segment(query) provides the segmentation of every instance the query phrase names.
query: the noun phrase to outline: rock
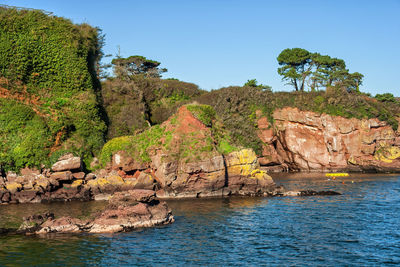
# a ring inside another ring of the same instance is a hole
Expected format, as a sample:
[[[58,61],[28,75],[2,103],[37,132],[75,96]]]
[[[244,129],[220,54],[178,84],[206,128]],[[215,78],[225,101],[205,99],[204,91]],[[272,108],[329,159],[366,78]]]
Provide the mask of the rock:
[[[7,171],[6,180],[9,182],[14,182],[15,180],[18,176],[15,172],[9,171],[8,173]]]
[[[18,232],[23,233],[33,233],[41,229],[41,226],[45,221],[54,219],[54,214],[49,212],[42,214],[38,214],[26,217],[23,218],[23,222],[20,226],[18,230]]]
[[[6,189],[12,194],[14,194],[18,191],[22,189],[22,184],[14,182],[10,182],[12,183],[7,183],[6,185]]]
[[[96,157],[94,157],[91,162],[90,164],[90,168],[93,169],[95,169],[98,165],[99,167],[100,162],[98,158]]]
[[[165,202],[160,202],[156,197],[154,191],[146,190],[132,190],[122,193],[116,193],[110,200],[107,208],[92,220],[82,220],[70,217],[63,217],[55,219],[53,214],[47,213],[43,215],[36,215],[25,218],[23,223],[19,229],[19,232],[42,234],[49,233],[79,233],[83,232],[96,233],[110,233],[128,231],[141,227],[150,227],[158,225],[172,223],[174,219],[170,210]]]
[[[36,186],[40,187],[44,190],[42,191],[50,191],[51,189],[51,185],[50,181],[46,177],[40,176],[36,181]]]
[[[40,193],[40,191],[32,189],[30,190],[25,190],[19,191],[14,193],[15,198],[18,202],[19,203],[40,203],[41,201],[41,199],[39,195]]]
[[[50,179],[58,181],[69,181],[73,179],[72,173],[69,171],[61,171],[59,172],[55,172],[51,174]]]
[[[132,157],[128,156],[126,152],[124,151],[119,151],[119,152],[113,155],[112,162],[112,169],[116,170],[120,169],[126,172],[130,172],[138,170],[144,170],[148,168],[148,164],[143,163],[135,161]]]
[[[146,190],[133,190],[123,193],[117,193],[114,197],[110,199],[110,206],[93,221],[93,224],[89,232],[93,233],[118,232],[129,231],[141,227],[151,227],[157,225],[173,223],[174,219],[170,210],[165,202],[161,202],[156,199],[154,191]]]
[[[51,218],[46,221],[42,224],[40,226],[40,230],[36,231],[37,234],[54,233],[79,233],[85,231],[88,226],[89,222],[83,221],[77,218],[74,218],[66,216],[67,217],[63,217],[56,219]]]
[[[96,175],[93,173],[89,173],[85,176],[85,180],[87,181],[92,180],[96,178]]]
[[[61,160],[57,162],[52,166],[52,170],[55,172],[60,172],[74,170],[81,169],[81,158],[79,157],[71,157],[71,154],[67,155],[69,156],[66,155],[60,158]]]
[[[130,201],[147,203],[151,203],[156,199],[156,195],[155,191],[150,190],[138,189],[134,189],[136,190],[131,190],[123,192],[118,192],[113,195],[109,202],[110,204],[115,205],[115,203],[122,204],[120,203],[125,203],[126,201]]]
[[[64,155],[59,157],[58,160],[59,161],[67,160],[70,159],[74,157],[73,153],[68,153]]]
[[[8,203],[10,201],[11,197],[11,195],[9,191],[4,188],[0,188],[0,203]]]
[[[85,173],[83,172],[79,172],[75,173],[72,173],[72,176],[76,179],[84,179],[85,175]]]
[[[258,136],[264,144],[260,162],[262,166],[274,166],[283,165],[283,170],[289,169],[294,171],[301,170],[310,171],[355,170],[355,166],[358,171],[376,169],[391,171],[395,170],[400,171],[400,158],[389,159],[390,163],[379,155],[380,151],[379,147],[399,147],[398,134],[385,122],[376,119],[363,120],[351,119],[306,111],[302,111],[296,108],[287,107],[275,110],[273,114],[274,124],[271,128],[266,117],[258,117]],[[256,114],[261,115],[261,111]],[[370,158],[375,156],[375,160]]]
[[[91,191],[89,186],[80,186],[82,185],[77,186],[76,184],[65,184],[60,188],[50,192],[46,192],[46,194],[41,198],[44,200],[48,202],[55,201],[70,201],[75,200],[84,201],[88,201],[92,199]]]
[[[25,168],[24,168],[20,170],[20,174],[23,176],[33,176],[40,175],[40,171],[36,169],[31,169],[27,167]]]
[[[72,189],[74,187],[78,187],[83,185],[84,181],[85,180],[79,179],[74,181],[73,182],[71,185]]]
[[[140,172],[140,173],[137,178],[135,183],[134,186],[135,189],[144,189],[153,190],[155,181],[150,173]]]

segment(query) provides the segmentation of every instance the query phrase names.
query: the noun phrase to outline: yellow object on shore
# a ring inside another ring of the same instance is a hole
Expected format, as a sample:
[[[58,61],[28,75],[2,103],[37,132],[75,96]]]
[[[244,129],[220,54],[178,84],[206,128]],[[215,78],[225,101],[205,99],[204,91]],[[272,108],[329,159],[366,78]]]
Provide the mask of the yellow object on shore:
[[[325,175],[328,177],[345,177],[349,176],[349,173],[326,173]]]

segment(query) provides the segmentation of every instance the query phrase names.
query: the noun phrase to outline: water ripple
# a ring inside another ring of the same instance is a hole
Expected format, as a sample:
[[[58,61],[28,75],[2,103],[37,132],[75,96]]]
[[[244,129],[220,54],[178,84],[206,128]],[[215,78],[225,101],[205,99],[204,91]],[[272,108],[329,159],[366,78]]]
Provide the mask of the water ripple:
[[[291,189],[305,188],[341,191],[343,195],[325,197],[241,198],[177,201],[169,201],[177,222],[171,225],[112,235],[52,235],[44,237],[26,236],[0,236],[0,266],[30,265],[39,266],[130,266],[134,265],[147,266],[162,266],[166,265],[191,266],[205,265],[290,266],[304,265],[319,266],[359,266],[400,265],[400,176],[368,176],[356,175],[344,180],[330,181],[320,175],[309,179],[299,176],[283,176],[279,178],[280,183]],[[0,207],[0,218],[16,216],[22,211],[14,206],[14,210],[10,207]],[[73,204],[80,215],[97,208],[87,204]],[[43,210],[44,206],[33,206],[33,210]],[[60,204],[50,207],[60,211]],[[64,205],[70,211],[72,206]]]

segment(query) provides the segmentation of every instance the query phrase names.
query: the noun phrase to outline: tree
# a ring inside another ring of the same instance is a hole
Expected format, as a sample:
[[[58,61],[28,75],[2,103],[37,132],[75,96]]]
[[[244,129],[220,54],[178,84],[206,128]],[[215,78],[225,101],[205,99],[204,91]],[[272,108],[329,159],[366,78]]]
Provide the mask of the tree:
[[[277,58],[279,65],[283,67],[278,68],[278,73],[282,76],[282,80],[288,81],[288,84],[294,86],[296,91],[304,91],[304,85],[307,78],[311,73],[312,63],[312,54],[308,51],[304,49],[298,48],[293,48],[291,49],[286,49],[281,52]]]
[[[124,79],[128,78],[134,75],[141,75],[147,77],[160,78],[162,73],[167,72],[167,68],[159,68],[160,62],[148,59],[146,57],[135,55],[136,56],[131,56],[127,58],[117,57],[110,62],[114,65],[114,74],[118,77]]]
[[[311,87],[312,91],[320,86],[322,87],[331,86],[335,82],[341,80],[348,72],[346,68],[345,62],[341,59],[336,58],[332,58],[327,55],[321,55],[318,53],[312,53],[312,63],[314,70],[311,76],[312,83]]]
[[[343,86],[349,91],[359,91],[359,87],[362,83],[363,75],[357,72],[351,74],[347,68],[344,60],[337,58],[333,58],[327,55],[322,55],[318,53],[311,53],[304,49],[298,48],[291,49],[286,49],[281,52],[277,59],[279,63],[282,67],[278,68],[278,73],[283,76],[282,80],[290,81],[287,83],[293,85],[296,91],[304,91],[304,85],[306,81],[313,92],[320,87],[339,86]]]
[[[257,80],[255,79],[250,79],[252,80],[247,80],[247,82],[243,85],[246,86],[258,88],[263,91],[271,91],[272,87],[267,85],[262,84],[258,84]]]
[[[362,79],[364,76],[360,73],[357,72],[353,73],[349,73],[346,69],[347,73],[344,73],[342,78],[338,80],[342,85],[346,87],[349,92],[350,92],[354,91],[359,92],[359,86],[362,85]]]

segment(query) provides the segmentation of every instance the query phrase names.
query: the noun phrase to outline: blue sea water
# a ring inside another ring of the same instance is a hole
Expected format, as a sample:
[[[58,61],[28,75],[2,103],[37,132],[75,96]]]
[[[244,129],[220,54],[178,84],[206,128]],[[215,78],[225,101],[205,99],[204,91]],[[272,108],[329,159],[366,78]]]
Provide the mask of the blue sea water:
[[[343,193],[338,196],[251,198],[202,199],[169,201],[175,217],[175,223],[166,226],[110,235],[50,235],[41,237],[33,236],[9,235],[0,237],[0,266],[164,266],[168,265],[179,266],[215,265],[222,266],[239,265],[258,266],[400,266],[400,175],[352,175],[347,178],[328,179],[321,174],[282,175],[276,176],[276,181],[290,189],[334,190]],[[96,208],[99,204],[92,202],[42,205],[34,204],[23,206],[16,205],[0,206],[0,214],[14,216],[20,214],[21,210],[37,210],[52,209],[66,214],[74,212],[79,214]]]

